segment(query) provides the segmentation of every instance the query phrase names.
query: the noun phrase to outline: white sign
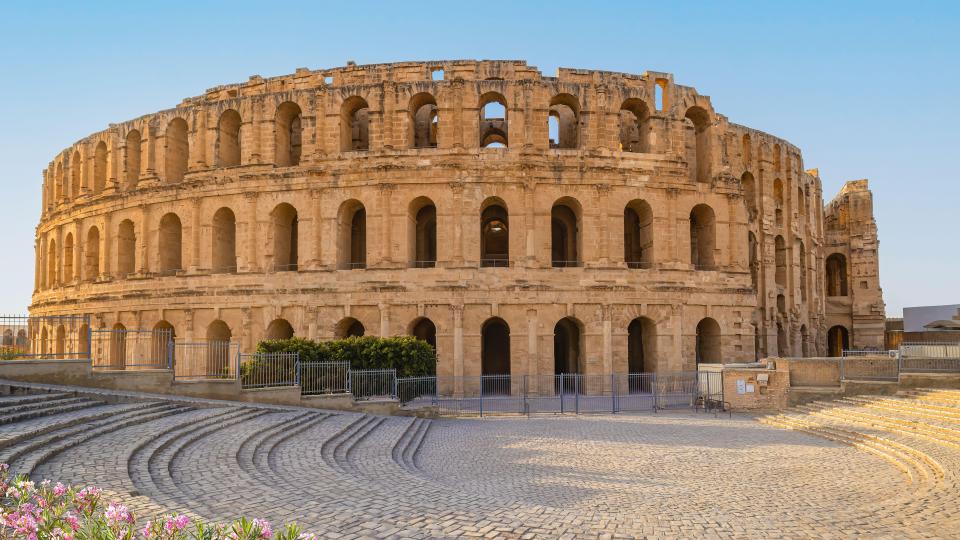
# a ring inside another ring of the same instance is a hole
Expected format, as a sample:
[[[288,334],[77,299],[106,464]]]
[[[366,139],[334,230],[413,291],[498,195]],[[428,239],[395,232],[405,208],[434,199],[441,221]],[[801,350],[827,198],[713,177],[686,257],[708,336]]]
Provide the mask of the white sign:
[[[755,387],[753,384],[750,384],[746,385],[746,392],[749,393],[754,393],[755,389]]]
[[[736,383],[737,387],[737,393],[740,394],[744,394],[746,391],[746,385],[745,380],[741,379],[738,379]]]

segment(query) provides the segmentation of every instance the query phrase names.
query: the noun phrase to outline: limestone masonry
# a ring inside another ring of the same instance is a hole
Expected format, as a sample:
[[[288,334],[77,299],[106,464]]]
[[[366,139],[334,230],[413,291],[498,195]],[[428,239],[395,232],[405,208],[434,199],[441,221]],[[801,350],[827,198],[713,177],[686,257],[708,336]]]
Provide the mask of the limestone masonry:
[[[167,110],[110,126],[59,153],[44,172],[42,215],[36,233],[36,271],[32,315],[89,314],[95,328],[172,328],[177,340],[232,339],[248,352],[264,337],[413,334],[436,344],[439,375],[662,372],[693,369],[698,362],[749,361],[762,356],[838,356],[843,348],[883,347],[884,307],[878,276],[878,238],[866,179],[850,182],[825,206],[818,171],[804,169],[800,149],[783,139],[729,122],[695,88],[677,85],[669,73],[628,74],[563,68],[552,78],[521,61],[464,61],[388,63],[311,71],[217,87]],[[42,328],[44,348],[85,346],[62,335],[86,329]]]

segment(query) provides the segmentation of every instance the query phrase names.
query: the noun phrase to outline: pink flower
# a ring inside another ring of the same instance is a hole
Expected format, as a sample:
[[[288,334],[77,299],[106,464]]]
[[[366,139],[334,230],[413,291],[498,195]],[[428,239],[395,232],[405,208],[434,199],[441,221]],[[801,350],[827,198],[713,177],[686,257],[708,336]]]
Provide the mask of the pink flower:
[[[128,508],[124,505],[117,503],[111,503],[108,507],[104,514],[110,526],[128,523],[132,524],[134,519]]]
[[[261,538],[272,538],[272,530],[271,525],[269,521],[255,518],[252,522],[254,528],[260,528]]]
[[[152,521],[147,521],[145,525],[141,531],[141,533],[143,537],[148,539],[153,537],[152,532]]]
[[[67,492],[67,488],[61,483],[59,482],[54,486],[53,491],[54,495],[58,497],[62,496]]]

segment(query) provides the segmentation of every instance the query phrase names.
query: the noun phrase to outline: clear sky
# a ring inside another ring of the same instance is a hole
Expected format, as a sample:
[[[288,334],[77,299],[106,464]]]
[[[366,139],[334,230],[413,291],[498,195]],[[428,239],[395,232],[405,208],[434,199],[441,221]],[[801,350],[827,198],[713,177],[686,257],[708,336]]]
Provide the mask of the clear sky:
[[[0,312],[25,313],[33,287],[33,233],[40,213],[41,172],[54,155],[80,138],[114,123],[170,107],[215,85],[244,81],[252,74],[271,76],[291,73],[298,67],[318,68],[408,60],[461,59],[524,59],[549,76],[560,66],[642,73],[645,69],[674,73],[675,81],[710,96],[715,109],[733,121],[781,136],[802,148],[805,168],[819,167],[827,200],[849,179],[868,178],[873,192],[881,242],[881,280],[889,316],[899,316],[903,306],[960,303],[960,219],[960,134],[960,45],[960,2],[734,2],[362,2],[129,2],[0,2],[0,225],[4,263],[0,291]]]

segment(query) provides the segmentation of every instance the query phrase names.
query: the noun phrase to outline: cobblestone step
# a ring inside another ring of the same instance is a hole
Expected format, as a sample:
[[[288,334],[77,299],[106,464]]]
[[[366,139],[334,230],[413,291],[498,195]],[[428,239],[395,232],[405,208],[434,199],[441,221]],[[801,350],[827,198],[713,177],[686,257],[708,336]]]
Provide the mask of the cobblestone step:
[[[886,430],[920,437],[945,445],[960,448],[960,430],[941,427],[916,420],[903,419],[898,417],[884,416],[867,412],[851,407],[840,407],[827,403],[816,402],[794,408],[811,414],[835,418],[873,427],[881,427]]]
[[[417,456],[431,425],[431,420],[419,418],[414,418],[393,447],[391,454],[394,462],[402,468],[412,473],[416,473],[420,470],[417,461]]]
[[[872,408],[892,410],[896,410],[917,415],[926,418],[944,421],[955,424],[960,422],[960,410],[952,410],[948,408],[933,406],[913,401],[884,398],[847,397],[839,401]]]
[[[344,429],[335,436],[325,441],[321,448],[321,454],[325,462],[332,468],[342,473],[353,473],[357,472],[356,466],[351,462],[351,457],[356,447],[378,427],[383,423],[385,418],[365,415]]]
[[[5,425],[39,417],[64,413],[73,411],[102,404],[102,402],[83,398],[71,397],[16,406],[5,409],[0,417],[0,425]]]
[[[254,470],[276,478],[279,472],[280,467],[276,459],[276,453],[285,443],[324,422],[332,416],[328,414],[320,414],[288,430],[274,434],[257,445],[252,455],[252,462]]]
[[[23,404],[42,402],[61,398],[72,397],[74,394],[64,393],[34,393],[27,394],[0,396],[0,411],[12,406]]]
[[[899,393],[898,396],[911,399],[938,404],[948,405],[960,409],[960,392],[947,392],[935,390],[912,390]]]

